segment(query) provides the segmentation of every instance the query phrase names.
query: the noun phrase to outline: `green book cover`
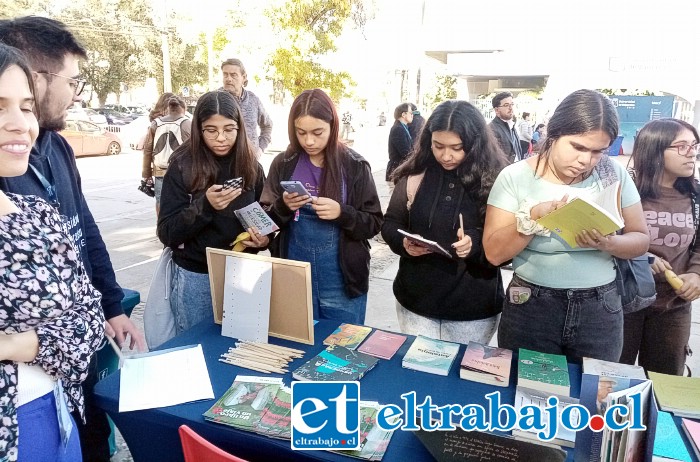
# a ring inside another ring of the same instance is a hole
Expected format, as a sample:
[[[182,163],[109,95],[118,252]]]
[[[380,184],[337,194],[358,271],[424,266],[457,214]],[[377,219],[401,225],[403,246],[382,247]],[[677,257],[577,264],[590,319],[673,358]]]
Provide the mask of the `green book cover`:
[[[282,384],[282,378],[245,376],[237,376],[232,385],[216,403],[202,415],[207,420],[232,426],[246,430],[252,430],[261,417],[262,413],[272,402]]]
[[[569,392],[570,384],[567,361],[565,356],[561,355],[543,353],[522,348],[519,349],[518,366],[518,385],[543,391],[549,391],[559,394],[568,396]]]
[[[381,460],[388,447],[393,431],[386,431],[381,429],[376,422],[376,418],[378,411],[381,406],[375,402],[366,402],[360,401],[360,435],[361,445],[359,450],[338,450],[330,451],[359,459],[370,460]]]
[[[261,434],[271,437],[285,439],[291,439],[291,388],[283,386],[278,391],[273,401],[263,412],[260,419],[255,426],[255,431]]]
[[[669,375],[652,372],[648,372],[649,379],[651,379],[653,383],[654,392],[661,409],[665,411],[672,412],[675,416],[691,418],[700,418],[700,378],[695,378]]]

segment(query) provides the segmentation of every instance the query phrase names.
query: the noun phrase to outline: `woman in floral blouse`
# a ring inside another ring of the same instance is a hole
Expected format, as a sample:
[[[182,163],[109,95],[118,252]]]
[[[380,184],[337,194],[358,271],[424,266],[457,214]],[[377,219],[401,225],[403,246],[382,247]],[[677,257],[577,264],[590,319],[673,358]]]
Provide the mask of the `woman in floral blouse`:
[[[0,192],[0,461],[81,461],[81,454],[77,431],[69,413],[76,408],[83,412],[84,405],[81,383],[87,375],[89,360],[104,337],[104,320],[100,304],[100,294],[91,286],[75,246],[61,217],[53,207],[35,196],[21,196]],[[31,72],[23,57],[16,49],[0,44],[0,176],[7,177],[23,175],[27,169],[30,150],[38,134],[38,123],[34,111],[34,98]]]

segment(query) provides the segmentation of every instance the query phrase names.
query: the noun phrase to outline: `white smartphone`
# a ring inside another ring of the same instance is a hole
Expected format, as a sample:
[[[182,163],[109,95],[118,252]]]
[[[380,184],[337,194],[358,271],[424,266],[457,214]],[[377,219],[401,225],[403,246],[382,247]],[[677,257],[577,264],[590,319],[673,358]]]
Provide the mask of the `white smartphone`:
[[[298,193],[300,196],[307,195],[311,197],[311,195],[300,181],[281,181],[280,184],[284,190],[290,193]]]

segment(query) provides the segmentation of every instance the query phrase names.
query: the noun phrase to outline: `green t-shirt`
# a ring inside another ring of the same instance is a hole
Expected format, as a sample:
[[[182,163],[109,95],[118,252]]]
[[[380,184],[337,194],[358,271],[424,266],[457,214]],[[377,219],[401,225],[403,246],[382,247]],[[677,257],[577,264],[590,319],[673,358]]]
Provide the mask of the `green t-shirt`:
[[[589,248],[571,248],[562,240],[554,235],[549,237],[535,236],[523,251],[514,257],[513,266],[515,273],[523,279],[534,284],[554,288],[588,288],[600,286],[611,282],[616,278],[612,255],[605,252]],[[595,195],[603,189],[597,170],[581,183],[570,185],[554,184],[534,174],[533,168],[524,160],[506,167],[499,175],[489,195],[488,204],[506,211],[515,213],[526,198],[532,200],[536,203],[560,199],[565,195],[576,196]],[[612,163],[621,182],[621,207],[625,208],[640,202],[640,196],[631,178],[624,168],[613,159]]]

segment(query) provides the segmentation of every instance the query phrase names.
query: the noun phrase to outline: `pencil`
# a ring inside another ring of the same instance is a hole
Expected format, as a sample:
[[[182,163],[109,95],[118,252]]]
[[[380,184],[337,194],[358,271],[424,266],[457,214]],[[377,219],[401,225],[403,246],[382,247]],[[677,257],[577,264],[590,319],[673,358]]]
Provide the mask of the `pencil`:
[[[120,364],[123,362],[125,358],[121,350],[121,349],[116,343],[113,338],[107,335],[105,335],[113,349],[117,355],[119,359]]]
[[[463,217],[461,212],[459,215],[460,228],[460,232],[461,236],[464,236],[464,232]]]

